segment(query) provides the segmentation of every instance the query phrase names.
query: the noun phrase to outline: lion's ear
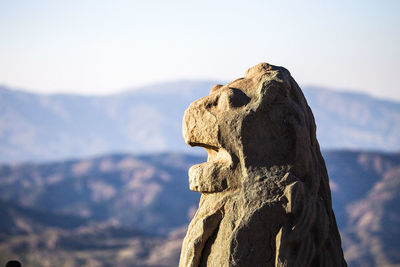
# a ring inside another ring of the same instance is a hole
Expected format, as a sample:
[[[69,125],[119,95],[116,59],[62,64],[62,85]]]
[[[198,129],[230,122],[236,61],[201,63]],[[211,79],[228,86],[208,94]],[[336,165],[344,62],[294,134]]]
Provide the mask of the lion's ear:
[[[221,88],[224,86],[222,85],[219,84],[215,85],[211,88],[210,93],[211,94],[212,94],[216,92]]]

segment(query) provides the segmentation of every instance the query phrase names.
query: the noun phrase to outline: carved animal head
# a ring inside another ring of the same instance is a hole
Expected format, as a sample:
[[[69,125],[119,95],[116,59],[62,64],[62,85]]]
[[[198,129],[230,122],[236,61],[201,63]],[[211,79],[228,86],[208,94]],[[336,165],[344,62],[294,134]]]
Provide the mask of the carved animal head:
[[[266,172],[273,166],[290,166],[293,172],[301,179],[305,181],[315,166],[312,166],[313,159],[320,157],[318,144],[315,135],[315,125],[313,116],[299,87],[286,69],[270,65],[266,63],[261,63],[247,70],[244,78],[237,79],[226,85],[217,85],[212,88],[210,94],[192,103],[185,113],[183,121],[183,133],[185,141],[190,145],[204,147],[208,153],[208,162],[191,167],[189,173],[191,190],[206,193],[220,192],[226,189],[239,187],[245,182],[250,182],[258,176]],[[243,182],[242,178],[249,179]],[[310,181],[312,185],[316,181]]]
[[[194,166],[189,171],[190,189],[205,194],[238,196],[236,206],[243,207],[253,205],[259,208],[268,202],[268,207],[276,207],[285,215],[279,215],[274,219],[269,219],[269,211],[262,212],[257,215],[243,213],[236,216],[241,224],[250,225],[256,221],[269,221],[271,225],[269,230],[276,238],[272,253],[276,255],[275,262],[276,266],[345,266],[340,243],[340,238],[332,209],[328,176],[316,137],[316,129],[313,115],[300,88],[285,68],[270,65],[266,63],[261,63],[247,70],[244,77],[233,81],[226,85],[217,85],[212,88],[210,94],[192,103],[186,111],[183,120],[183,136],[188,145],[204,147],[208,153],[208,161]],[[239,265],[241,255],[233,255],[232,261]],[[238,242],[240,229],[236,227],[235,242]],[[244,239],[252,240],[247,231]],[[263,203],[259,202],[257,198],[262,199]],[[233,249],[237,252],[242,249]]]

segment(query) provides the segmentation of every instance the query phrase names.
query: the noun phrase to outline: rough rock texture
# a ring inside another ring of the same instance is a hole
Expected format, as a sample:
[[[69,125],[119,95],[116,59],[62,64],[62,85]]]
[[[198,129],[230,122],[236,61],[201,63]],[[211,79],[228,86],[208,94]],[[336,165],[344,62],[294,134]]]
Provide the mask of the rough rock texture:
[[[243,78],[238,79],[224,86],[218,84],[212,88],[210,94],[192,103],[185,113],[183,121],[183,133],[185,141],[190,145],[204,147],[208,153],[208,161],[191,167],[189,171],[190,189],[202,193],[198,210],[190,224],[183,244],[180,259],[180,267],[215,266],[325,266],[346,266],[341,246],[341,242],[332,207],[328,176],[315,134],[316,127],[312,113],[299,87],[286,69],[262,63],[249,69]]]

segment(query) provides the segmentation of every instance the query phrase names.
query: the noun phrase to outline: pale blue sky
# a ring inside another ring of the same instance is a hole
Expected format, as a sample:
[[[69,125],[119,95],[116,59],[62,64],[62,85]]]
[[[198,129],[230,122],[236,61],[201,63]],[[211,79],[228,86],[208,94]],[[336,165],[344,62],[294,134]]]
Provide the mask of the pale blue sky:
[[[168,1],[68,0],[62,1],[0,0],[0,84],[28,89],[38,92],[63,92],[93,94],[111,93],[154,82],[182,79],[206,79],[229,80],[242,76],[247,68],[263,61],[287,67],[300,85],[315,85],[366,92],[381,97],[400,100],[400,1],[284,1],[188,1]]]

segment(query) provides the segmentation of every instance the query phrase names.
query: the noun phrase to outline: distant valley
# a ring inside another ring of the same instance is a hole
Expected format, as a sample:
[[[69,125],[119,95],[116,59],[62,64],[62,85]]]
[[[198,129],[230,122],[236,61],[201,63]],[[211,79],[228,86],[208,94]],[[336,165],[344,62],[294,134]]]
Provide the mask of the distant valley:
[[[206,157],[177,153],[158,153],[141,155],[119,154],[50,163],[5,164],[0,166],[0,212],[2,219],[0,225],[0,261],[12,257],[18,257],[31,266],[52,266],[56,263],[65,262],[66,266],[91,264],[95,266],[176,266],[185,229],[198,204],[199,194],[188,190],[187,170],[191,165],[204,161]],[[400,221],[400,210],[397,204],[400,200],[400,153],[391,153],[336,150],[324,152],[331,183],[334,209],[342,236],[345,255],[350,267],[363,266],[394,266],[400,263],[400,233],[398,225]]]

